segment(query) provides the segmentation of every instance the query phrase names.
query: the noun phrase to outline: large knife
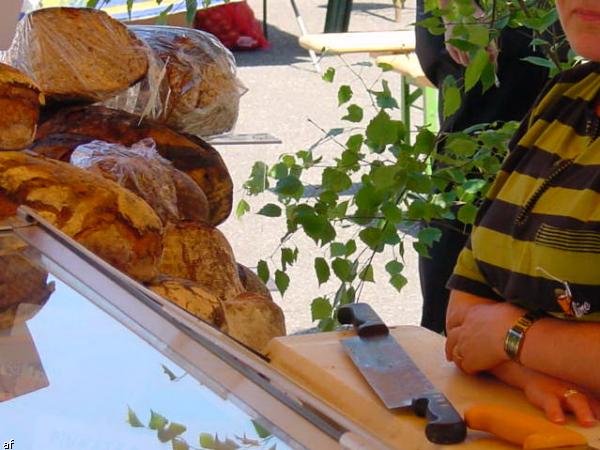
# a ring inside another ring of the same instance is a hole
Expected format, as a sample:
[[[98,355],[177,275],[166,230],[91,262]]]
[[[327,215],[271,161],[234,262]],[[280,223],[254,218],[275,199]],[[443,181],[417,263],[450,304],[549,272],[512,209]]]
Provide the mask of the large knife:
[[[414,363],[409,356],[389,333],[389,329],[367,303],[355,303],[341,306],[337,315],[338,321],[343,324],[353,324],[357,331],[357,336],[342,340],[342,344],[356,366],[388,409],[411,407],[418,416],[426,417],[427,423],[425,430],[426,437],[432,442],[438,444],[450,444],[462,442],[466,436],[466,424],[445,396],[434,387]]]
[[[558,450],[599,450],[588,445],[586,437],[574,430],[550,422],[541,417],[535,416],[497,405],[489,404],[478,404],[472,406],[465,411],[465,419],[469,428],[494,434],[504,440],[519,446],[527,450]]]

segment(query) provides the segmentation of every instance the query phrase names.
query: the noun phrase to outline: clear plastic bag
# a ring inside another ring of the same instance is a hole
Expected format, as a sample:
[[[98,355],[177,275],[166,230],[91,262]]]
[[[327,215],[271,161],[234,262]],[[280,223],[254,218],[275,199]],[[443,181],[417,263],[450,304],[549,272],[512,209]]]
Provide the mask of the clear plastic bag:
[[[148,69],[148,56],[149,50],[142,41],[138,39],[121,23],[102,11],[86,8],[47,8],[34,11],[26,15],[19,23],[16,35],[10,48],[5,55],[6,63],[26,73],[38,84],[49,101],[84,102],[95,102],[104,100],[122,92],[146,76]]]
[[[240,98],[247,90],[237,78],[235,60],[232,54],[211,34],[192,29],[166,26],[132,26],[128,28],[154,51],[153,64],[162,66],[160,70],[151,70],[144,81],[124,94],[103,104],[107,106],[139,114],[169,125],[179,131],[199,136],[210,136],[227,132],[233,129],[238,118]]]
[[[161,157],[156,149],[156,145],[153,139],[147,138],[129,147],[102,141],[95,141],[78,146],[71,155],[71,164],[84,169],[98,173],[104,177],[110,179],[144,199],[154,210],[164,223],[172,221],[187,220],[202,220],[204,216],[200,210],[205,209],[206,198],[202,190],[185,174],[175,169],[169,161]],[[197,208],[200,216],[196,218],[196,212],[189,210]]]

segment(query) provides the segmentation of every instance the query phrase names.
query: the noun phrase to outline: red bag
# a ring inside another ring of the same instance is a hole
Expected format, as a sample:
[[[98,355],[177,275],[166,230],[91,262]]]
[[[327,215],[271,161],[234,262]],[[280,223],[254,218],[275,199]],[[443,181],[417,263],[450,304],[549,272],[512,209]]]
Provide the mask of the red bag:
[[[234,2],[202,9],[197,12],[194,23],[194,28],[208,32],[214,35],[229,49],[246,50],[258,48],[268,48],[269,44],[262,31],[260,23],[256,19],[252,10],[246,2]]]

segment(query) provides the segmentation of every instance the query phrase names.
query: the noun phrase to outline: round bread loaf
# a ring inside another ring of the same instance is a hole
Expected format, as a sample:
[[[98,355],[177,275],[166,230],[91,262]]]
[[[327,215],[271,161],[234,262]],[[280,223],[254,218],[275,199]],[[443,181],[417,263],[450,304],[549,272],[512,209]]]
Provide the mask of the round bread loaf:
[[[222,233],[216,228],[200,223],[171,223],[166,225],[163,237],[163,251],[160,261],[160,271],[164,274],[201,283],[221,300],[233,298],[244,290],[240,280],[233,252],[230,245]]]
[[[147,285],[154,292],[181,307],[192,315],[221,329],[222,331],[227,332],[227,325],[225,321],[223,308],[221,302],[218,297],[199,283],[188,280],[165,276],[160,276]]]
[[[35,83],[26,75],[10,66],[0,63],[0,112],[0,150],[16,150],[25,148],[33,142],[36,133],[40,110],[40,106],[44,104],[44,97]]]
[[[147,48],[120,22],[112,18],[104,11],[88,8],[61,8],[38,9],[27,15],[20,23],[13,44],[9,50],[9,63],[30,75],[40,87],[49,101],[86,101],[93,102],[106,99],[124,90],[145,76],[148,69]]]
[[[250,292],[244,292],[233,298],[223,302],[223,306],[228,327],[228,334],[242,343],[260,353],[264,353],[269,342],[273,337],[286,335],[284,315],[281,308],[269,299],[259,294]]]
[[[262,280],[252,270],[245,266],[239,263],[237,263],[239,277],[245,290],[251,292],[259,294],[272,300],[271,294],[268,288]]]
[[[222,158],[214,148],[199,138],[178,133],[165,126],[149,120],[141,120],[139,116],[122,111],[96,106],[62,109],[53,115],[40,126],[35,143],[31,150],[49,157],[69,161],[73,150],[82,143],[98,140],[130,146],[146,138],[152,138],[160,155],[171,162],[173,166],[190,176],[206,195],[210,209],[209,220],[210,225],[217,225],[225,220],[231,212],[233,200],[233,182]]]
[[[100,176],[58,161],[32,156],[26,153],[12,152],[0,152],[0,191],[13,203],[26,205],[34,209],[45,219],[120,270],[134,278],[144,282],[158,276],[158,263],[161,252],[161,239],[162,225],[158,217],[145,201],[122,187]]]

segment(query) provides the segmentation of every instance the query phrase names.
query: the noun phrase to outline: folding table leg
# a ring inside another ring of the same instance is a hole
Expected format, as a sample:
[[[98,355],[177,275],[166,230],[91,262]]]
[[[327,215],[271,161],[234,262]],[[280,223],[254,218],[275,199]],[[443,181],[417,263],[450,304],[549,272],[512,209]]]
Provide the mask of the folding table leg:
[[[302,36],[308,34],[307,30],[295,0],[290,0],[300,31]],[[313,50],[308,50],[309,54],[317,72],[321,74],[321,68],[319,63],[319,59],[316,54]]]
[[[263,31],[265,38],[268,38],[268,34],[267,17],[267,0],[263,0]]]

